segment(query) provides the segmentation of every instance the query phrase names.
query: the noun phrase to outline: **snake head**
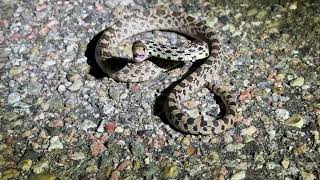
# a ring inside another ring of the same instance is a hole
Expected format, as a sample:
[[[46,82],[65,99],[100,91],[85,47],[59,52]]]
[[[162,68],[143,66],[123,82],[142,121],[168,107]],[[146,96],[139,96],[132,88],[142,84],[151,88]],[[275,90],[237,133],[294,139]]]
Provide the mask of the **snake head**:
[[[149,59],[149,53],[148,53],[146,45],[140,41],[135,41],[137,42],[134,42],[132,47],[133,59],[134,62],[141,62],[147,59],[148,57]]]

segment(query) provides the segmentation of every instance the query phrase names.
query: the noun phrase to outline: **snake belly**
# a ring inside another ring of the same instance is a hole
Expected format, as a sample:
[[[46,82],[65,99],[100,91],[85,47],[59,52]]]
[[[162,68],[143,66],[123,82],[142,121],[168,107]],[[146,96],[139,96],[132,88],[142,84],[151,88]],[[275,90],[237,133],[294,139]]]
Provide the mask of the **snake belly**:
[[[123,17],[105,29],[97,44],[95,54],[97,62],[103,71],[110,77],[116,80],[124,82],[137,82],[146,81],[154,78],[164,71],[149,61],[145,61],[141,63],[128,63],[120,69],[114,69],[110,64],[117,60],[112,57],[117,57],[116,49],[122,41],[130,37],[147,31],[160,30],[177,32],[207,43],[209,48],[209,56],[202,65],[175,86],[169,95],[166,104],[165,112],[168,119],[171,124],[183,132],[193,134],[216,134],[221,132],[228,128],[233,127],[234,119],[236,115],[236,106],[235,99],[226,91],[222,90],[219,86],[212,83],[213,79],[213,75],[217,73],[221,66],[221,48],[219,39],[216,31],[192,17],[180,12],[172,12],[167,10],[157,9],[158,10],[136,11],[126,12]],[[201,115],[196,118],[191,117],[183,111],[181,102],[190,99],[191,94],[205,86],[220,96],[226,107],[226,114],[222,118],[212,121],[206,121]]]

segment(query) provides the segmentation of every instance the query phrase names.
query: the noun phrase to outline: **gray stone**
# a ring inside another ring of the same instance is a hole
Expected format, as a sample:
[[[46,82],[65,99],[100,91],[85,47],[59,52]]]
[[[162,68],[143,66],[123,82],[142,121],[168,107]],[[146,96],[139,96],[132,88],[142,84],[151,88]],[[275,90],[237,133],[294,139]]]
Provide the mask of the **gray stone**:
[[[81,123],[80,127],[82,127],[80,128],[86,131],[89,129],[93,128],[97,128],[97,124],[90,120],[85,120]]]
[[[141,168],[141,174],[142,176],[149,177],[157,173],[158,171],[159,173],[159,167],[152,163],[149,164]]]
[[[113,105],[108,103],[107,103],[103,105],[103,113],[106,115],[113,111],[115,109]]]
[[[16,92],[13,92],[9,94],[8,99],[7,99],[9,104],[13,104],[19,102],[21,99],[20,94]]]
[[[77,81],[73,81],[75,82],[69,87],[67,88],[71,91],[76,91],[80,89],[83,85],[83,82],[80,80],[75,80]]]
[[[138,157],[142,157],[144,154],[144,145],[142,143],[138,142],[134,142],[130,144],[130,150],[134,156]]]
[[[37,82],[31,82],[28,86],[28,93],[32,95],[37,95],[41,92],[42,88],[43,85],[41,83]]]
[[[49,144],[48,151],[50,151],[56,149],[63,149],[63,145],[58,136],[53,136],[52,138],[51,136],[50,142],[50,146]]]
[[[277,109],[276,112],[276,116],[278,119],[282,119],[285,120],[289,118],[290,114],[286,109]]]
[[[66,89],[67,88],[63,85],[59,85],[58,88],[59,93],[63,93]]]
[[[55,96],[48,100],[48,104],[49,104],[51,109],[57,110],[61,110],[64,106],[64,103],[62,98],[58,95],[59,96]]]
[[[122,91],[116,88],[113,88],[109,90],[109,95],[113,100],[118,101],[119,100],[122,93]]]

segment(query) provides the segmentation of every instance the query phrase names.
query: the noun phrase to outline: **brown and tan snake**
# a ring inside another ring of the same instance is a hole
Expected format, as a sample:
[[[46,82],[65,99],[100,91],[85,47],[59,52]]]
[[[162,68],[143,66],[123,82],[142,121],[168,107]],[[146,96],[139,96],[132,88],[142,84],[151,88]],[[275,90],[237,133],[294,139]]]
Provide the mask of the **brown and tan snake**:
[[[208,56],[203,64],[188,76],[176,85],[170,93],[167,99],[165,111],[167,118],[171,124],[183,132],[193,134],[216,134],[221,132],[228,128],[233,127],[237,107],[235,98],[227,91],[222,90],[219,85],[213,83],[213,75],[219,71],[221,64],[221,50],[220,41],[215,30],[198,21],[194,18],[183,13],[157,9],[158,10],[136,11],[129,13],[124,13],[123,18],[115,20],[113,24],[105,29],[97,44],[95,54],[97,62],[103,71],[110,77],[122,82],[137,82],[146,81],[157,77],[161,73],[165,71],[153,63],[146,60],[149,56],[165,56],[163,58],[174,60],[194,60],[198,58],[199,54]],[[157,46],[151,42],[141,41],[133,49],[135,56],[133,63],[129,63],[121,69],[114,69],[109,65],[118,59],[113,58],[118,56],[116,50],[122,41],[134,35],[152,30],[160,30],[177,32],[189,36],[205,43],[208,50],[203,50],[203,45],[198,45],[195,53],[186,53],[181,50],[175,51],[174,48],[166,47],[168,54],[160,53],[156,53],[160,51],[163,52],[160,47],[157,52],[151,53]],[[191,94],[204,86],[220,96],[226,107],[226,114],[220,119],[209,121],[205,120],[201,115],[195,118],[190,117],[187,113],[183,111],[182,102],[191,98]]]

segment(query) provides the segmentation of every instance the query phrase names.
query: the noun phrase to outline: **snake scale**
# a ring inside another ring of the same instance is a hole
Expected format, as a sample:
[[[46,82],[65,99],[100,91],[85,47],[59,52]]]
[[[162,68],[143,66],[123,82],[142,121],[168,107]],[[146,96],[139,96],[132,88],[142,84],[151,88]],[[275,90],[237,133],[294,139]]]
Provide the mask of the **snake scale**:
[[[235,98],[227,91],[223,90],[220,86],[213,82],[213,75],[217,73],[221,66],[221,45],[216,31],[192,17],[180,12],[175,12],[159,9],[153,10],[137,11],[125,12],[122,18],[115,21],[104,30],[96,46],[95,54],[97,62],[103,71],[110,77],[116,80],[124,82],[137,82],[146,81],[156,77],[164,71],[151,62],[143,59],[135,58],[139,63],[128,63],[120,69],[115,69],[109,65],[118,59],[113,58],[118,56],[116,50],[120,42],[134,35],[149,31],[158,30],[170,31],[183,34],[204,42],[208,45],[208,56],[204,63],[188,76],[182,80],[172,89],[167,98],[165,109],[166,116],[171,124],[183,132],[193,134],[200,134],[207,135],[220,133],[226,129],[233,127],[237,107]],[[222,100],[226,107],[226,112],[223,117],[212,121],[208,121],[201,115],[195,118],[191,117],[183,111],[182,102],[191,98],[191,94],[204,86],[218,95]],[[176,59],[186,60],[182,53],[180,58]]]

